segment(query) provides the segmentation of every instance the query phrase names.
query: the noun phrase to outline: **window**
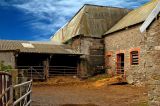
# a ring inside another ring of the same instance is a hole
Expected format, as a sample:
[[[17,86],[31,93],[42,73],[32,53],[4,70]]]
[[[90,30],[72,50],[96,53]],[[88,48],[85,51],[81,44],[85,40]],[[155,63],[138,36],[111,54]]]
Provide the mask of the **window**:
[[[138,65],[139,63],[139,55],[138,51],[132,51],[131,54],[131,65]]]

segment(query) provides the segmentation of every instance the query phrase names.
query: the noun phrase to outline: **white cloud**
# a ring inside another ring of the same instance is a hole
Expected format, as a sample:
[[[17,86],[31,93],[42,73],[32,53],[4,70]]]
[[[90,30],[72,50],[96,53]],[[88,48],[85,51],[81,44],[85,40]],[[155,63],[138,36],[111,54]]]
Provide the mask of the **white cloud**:
[[[30,15],[34,17],[34,20],[36,17],[36,20],[32,21],[29,21],[28,24],[31,25],[32,29],[39,30],[44,35],[46,34],[47,35],[57,31],[56,30],[64,25],[84,4],[93,4],[107,6],[112,6],[130,8],[134,8],[140,5],[141,5],[141,3],[149,1],[149,0],[109,0],[24,0],[24,2],[23,2],[20,0],[12,0],[12,2],[8,2],[8,4],[7,3],[5,0],[0,1],[0,5],[6,5],[10,5],[19,9],[26,13],[26,14],[30,16]],[[41,37],[45,37],[46,36],[41,36]]]

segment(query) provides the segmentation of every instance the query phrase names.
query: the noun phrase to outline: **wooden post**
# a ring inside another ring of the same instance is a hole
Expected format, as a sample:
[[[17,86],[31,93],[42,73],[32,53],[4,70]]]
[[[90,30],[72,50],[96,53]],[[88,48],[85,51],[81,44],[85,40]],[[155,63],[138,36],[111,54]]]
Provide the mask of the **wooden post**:
[[[49,59],[47,59],[47,60],[43,62],[44,70],[44,74],[46,81],[48,79],[49,75]]]
[[[80,60],[78,58],[77,65],[77,76],[80,76],[80,70],[81,72],[80,67]]]
[[[2,85],[3,87],[2,82],[2,75],[0,75],[0,94],[2,94]],[[2,103],[2,99],[0,99],[0,106],[4,105]]]

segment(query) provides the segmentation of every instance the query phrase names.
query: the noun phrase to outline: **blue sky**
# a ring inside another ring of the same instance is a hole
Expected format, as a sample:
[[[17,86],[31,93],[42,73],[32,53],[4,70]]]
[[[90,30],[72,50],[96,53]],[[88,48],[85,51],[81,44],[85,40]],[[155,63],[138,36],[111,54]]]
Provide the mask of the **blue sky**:
[[[69,21],[74,14],[85,4],[93,4],[97,5],[110,6],[126,8],[133,9],[138,7],[149,1],[150,0],[0,0],[0,39],[17,40],[25,40],[44,41],[48,41],[51,36],[61,27],[68,21]]]

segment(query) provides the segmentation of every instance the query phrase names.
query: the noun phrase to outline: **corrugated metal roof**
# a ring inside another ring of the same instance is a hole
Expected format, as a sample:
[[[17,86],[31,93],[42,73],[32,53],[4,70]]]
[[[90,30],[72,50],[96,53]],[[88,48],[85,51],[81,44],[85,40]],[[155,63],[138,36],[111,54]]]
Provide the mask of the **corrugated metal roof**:
[[[141,7],[134,10],[130,12],[124,17],[116,24],[108,31],[103,35],[106,35],[112,33],[125,28],[131,26],[142,22],[145,21],[145,20],[151,12],[155,7],[157,4],[159,0],[152,0],[152,1],[146,4]]]
[[[101,38],[102,34],[103,34],[113,26],[118,21],[131,10],[121,8],[102,6],[90,5],[86,4],[88,5],[84,5],[72,19],[71,21],[70,21],[63,27],[56,32],[51,39],[53,41],[58,41],[63,43],[74,37],[78,35],[82,35],[86,36],[93,37]]]
[[[57,45],[50,42],[42,42],[26,41],[21,41],[5,40],[0,40],[0,51],[15,50],[19,50],[20,52],[27,53],[40,53],[55,54],[81,54],[71,49],[71,47],[64,45]],[[25,48],[22,44],[26,45],[26,46]],[[34,47],[30,47],[31,44]]]

